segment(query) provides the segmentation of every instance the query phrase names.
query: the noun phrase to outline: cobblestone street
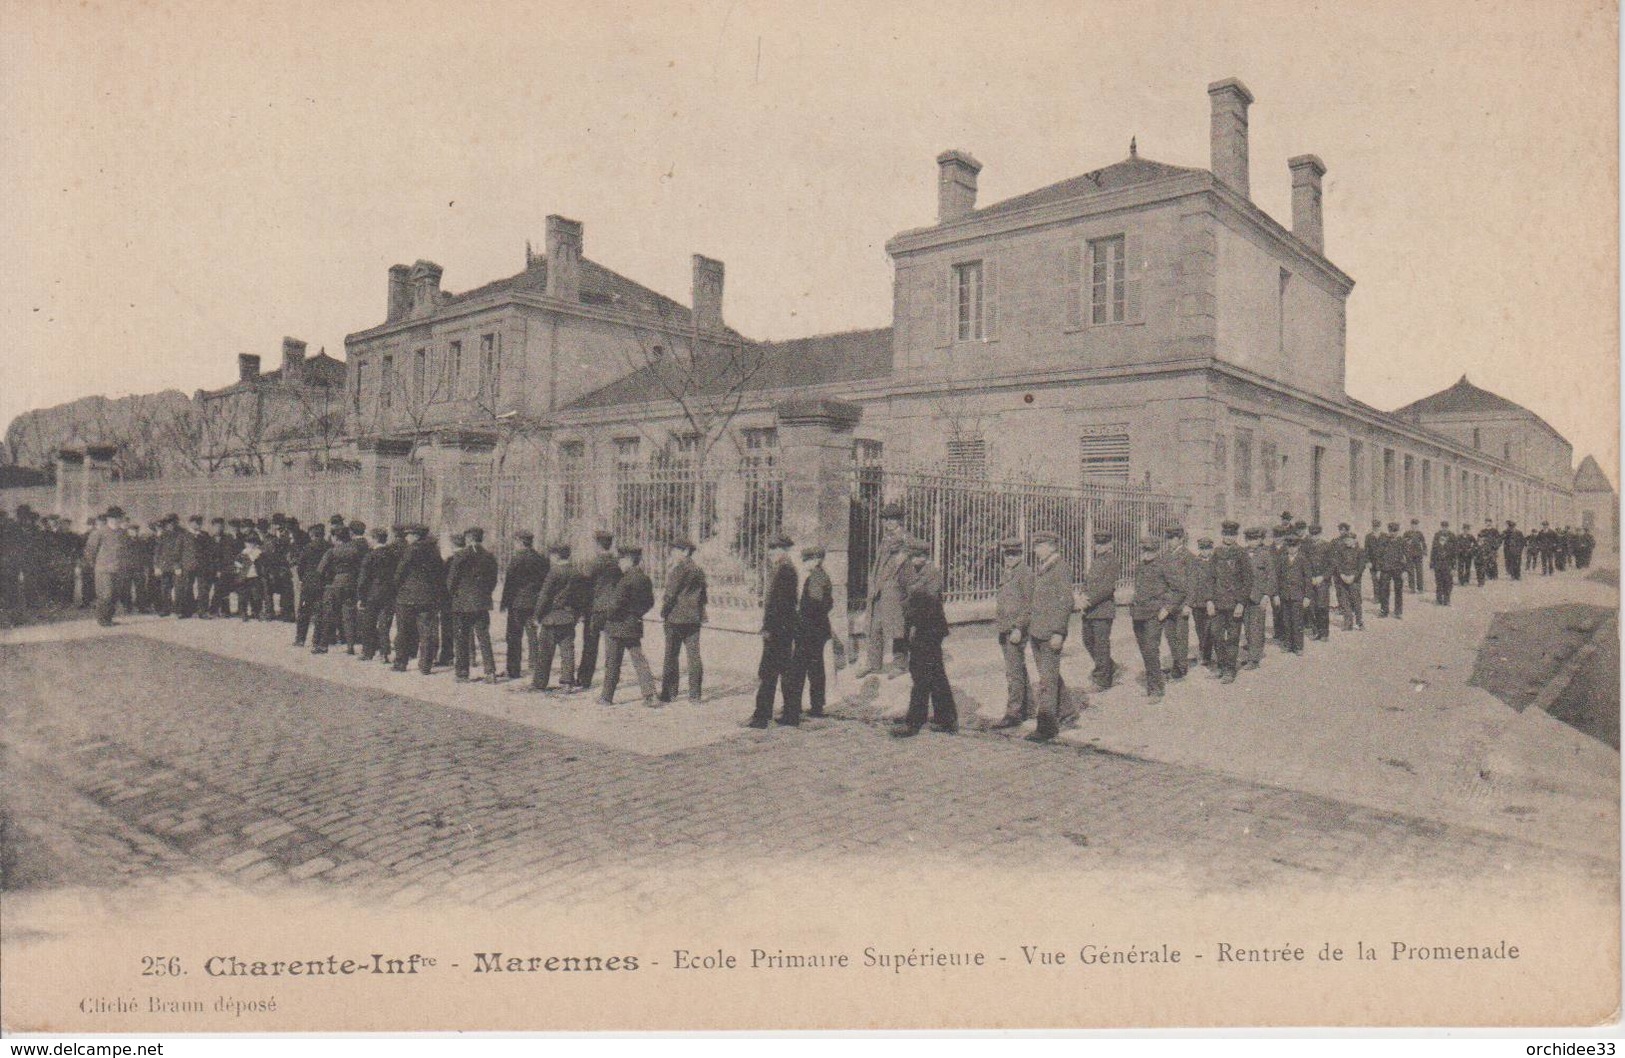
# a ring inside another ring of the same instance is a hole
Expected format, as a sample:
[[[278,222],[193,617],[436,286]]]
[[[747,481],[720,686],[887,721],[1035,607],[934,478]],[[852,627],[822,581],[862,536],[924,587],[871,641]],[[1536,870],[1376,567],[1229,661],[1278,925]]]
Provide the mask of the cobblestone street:
[[[1146,761],[1085,746],[1036,747],[988,733],[890,740],[876,720],[832,719],[758,734],[738,728],[737,697],[705,716],[573,700],[549,708],[587,712],[595,725],[687,724],[709,732],[666,752],[615,747],[601,732],[577,739],[520,722],[203,652],[135,634],[0,646],[5,682],[5,768],[14,880],[25,886],[108,885],[182,873],[258,890],[335,888],[399,906],[436,898],[487,906],[631,896],[659,901],[661,878],[731,872],[741,890],[751,885],[749,866],[811,855],[834,864],[851,857],[1153,872],[1198,893],[1292,884],[1492,876],[1538,864],[1604,885],[1616,874],[1610,857],[1559,853],[1479,830],[1227,777],[1201,767]],[[281,646],[281,627],[216,624],[197,635],[256,634],[310,673],[344,672]],[[447,675],[404,685],[451,684]]]

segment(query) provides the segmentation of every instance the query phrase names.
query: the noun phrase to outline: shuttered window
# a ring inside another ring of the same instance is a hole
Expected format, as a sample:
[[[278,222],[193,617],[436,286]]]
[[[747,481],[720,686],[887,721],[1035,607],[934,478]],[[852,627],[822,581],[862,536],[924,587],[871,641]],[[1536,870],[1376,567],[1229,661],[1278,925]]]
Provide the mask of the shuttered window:
[[[1126,432],[1091,434],[1081,438],[1081,464],[1083,481],[1087,484],[1127,484],[1129,477],[1130,438]]]
[[[1095,325],[1124,322],[1126,315],[1126,279],[1125,238],[1119,235],[1091,241],[1089,245],[1090,257],[1090,322]]]
[[[1279,457],[1277,443],[1273,440],[1266,439],[1260,442],[1260,465],[1262,472],[1262,490],[1264,494],[1273,494],[1277,489],[1278,467]]]
[[[1235,433],[1233,457],[1235,494],[1241,498],[1250,498],[1252,494],[1253,469],[1252,465],[1253,431],[1249,429],[1237,429]]]
[[[959,341],[981,340],[984,336],[984,273],[982,261],[975,261],[954,265],[953,270],[953,295],[955,338]]]

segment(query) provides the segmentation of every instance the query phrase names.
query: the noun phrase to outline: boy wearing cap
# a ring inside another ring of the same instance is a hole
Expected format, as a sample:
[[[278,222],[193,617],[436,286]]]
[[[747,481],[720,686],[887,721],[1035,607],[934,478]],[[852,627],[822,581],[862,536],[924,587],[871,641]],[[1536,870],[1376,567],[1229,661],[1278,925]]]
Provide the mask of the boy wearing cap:
[[[1399,533],[1399,522],[1391,522],[1388,526],[1388,532],[1381,538],[1379,555],[1381,586],[1379,593],[1380,617],[1388,617],[1390,612],[1390,596],[1392,599],[1392,614],[1397,619],[1402,619],[1405,584],[1405,571],[1408,563],[1405,544]]]
[[[1310,577],[1308,556],[1304,553],[1299,536],[1294,532],[1285,537],[1285,547],[1278,558],[1276,576],[1281,608],[1286,626],[1285,648],[1300,656],[1304,651],[1303,620],[1304,607],[1310,605],[1313,588]]]
[[[483,665],[485,681],[494,684],[498,681],[490,632],[490,613],[498,577],[498,565],[495,557],[483,547],[484,528],[473,527],[464,531],[465,547],[451,559],[447,574],[447,585],[454,625],[454,667],[457,682],[467,682],[470,677],[473,646],[477,642]]]
[[[1508,520],[1502,538],[1503,549],[1506,567],[1512,580],[1516,581],[1520,580],[1523,567],[1523,555],[1525,547],[1525,535],[1517,527],[1515,521]]]
[[[533,619],[541,587],[549,571],[549,560],[534,549],[534,533],[522,529],[513,534],[517,546],[508,563],[504,578],[499,608],[506,613],[506,674],[510,680],[522,677],[525,645],[528,638],[532,665],[534,669],[538,646],[536,628]]]
[[[620,576],[617,580],[604,625],[607,646],[600,702],[611,706],[619,682],[623,654],[631,657],[645,706],[657,707],[659,703],[652,674],[641,648],[643,618],[655,605],[652,583],[641,566],[642,548],[636,545],[624,545],[618,549]]]
[[[369,549],[362,561],[357,581],[357,596],[360,606],[361,660],[371,660],[378,655],[387,664],[391,654],[389,636],[394,608],[395,574],[402,547],[397,536],[392,542],[388,531],[380,527],[373,530],[374,546]]]
[[[158,616],[167,617],[179,612],[178,586],[180,582],[181,534],[178,515],[170,513],[161,520],[159,533],[154,545],[153,572],[158,581]]]
[[[1434,576],[1436,595],[1436,605],[1449,606],[1454,583],[1454,551],[1456,544],[1454,535],[1449,528],[1449,520],[1443,520],[1432,541],[1430,555],[1430,563]]]
[[[1148,533],[1140,541],[1140,560],[1135,569],[1133,594],[1130,613],[1144,668],[1148,699],[1159,700],[1163,697],[1165,684],[1161,664],[1161,642],[1172,613],[1183,603],[1184,583],[1182,576],[1177,585],[1171,581],[1172,567],[1165,559],[1162,544],[1155,535]]]
[[[550,548],[551,561],[549,570],[537,597],[535,621],[538,638],[532,650],[532,691],[549,691],[555,650],[559,656],[559,689],[567,693],[576,691],[575,642],[575,627],[581,615],[583,582],[571,562],[571,547],[559,542]]]
[[[1188,599],[1195,557],[1188,549],[1184,528],[1176,523],[1165,529],[1166,544],[1161,558],[1164,568],[1165,582],[1176,588],[1177,602],[1170,610],[1164,621],[1163,633],[1169,644],[1172,662],[1170,676],[1173,681],[1183,680],[1188,674],[1190,617],[1191,609]]]
[[[1424,562],[1427,550],[1427,538],[1420,528],[1420,520],[1413,517],[1410,521],[1410,527],[1403,535],[1407,559],[1407,575],[1409,582],[1409,589],[1413,594],[1422,591]]]
[[[263,618],[264,582],[263,572],[260,566],[262,552],[256,533],[245,537],[241,550],[234,560],[234,580],[238,587],[240,617],[243,622]]]
[[[1075,720],[1078,710],[1066,688],[1060,669],[1060,660],[1074,605],[1070,572],[1061,552],[1059,535],[1050,531],[1038,531],[1032,537],[1036,565],[1028,633],[1038,675],[1038,685],[1035,697],[1037,728],[1028,738],[1035,741],[1048,741],[1058,735],[1062,727]]]
[[[916,539],[907,543],[909,562],[899,583],[906,585],[904,604],[905,623],[909,630],[908,658],[911,680],[909,706],[904,720],[891,731],[895,737],[911,737],[917,734],[930,718],[932,730],[948,735],[958,731],[957,710],[944,664],[942,642],[949,633],[943,605],[943,583],[940,571],[929,560],[930,547],[923,541]]]
[[[97,623],[104,627],[113,626],[115,601],[125,592],[125,583],[132,567],[134,550],[129,538],[123,527],[123,510],[117,506],[108,509],[103,527],[91,531],[87,539],[84,553],[86,567],[92,571],[95,581],[95,603]]]
[[[212,565],[212,551],[210,539],[204,527],[204,518],[200,515],[191,515],[188,520],[188,528],[180,538],[179,566],[177,595],[181,618],[208,619],[207,607],[209,599],[210,577],[208,571]]]
[[[1215,550],[1212,560],[1212,592],[1208,604],[1210,616],[1209,626],[1220,683],[1227,684],[1234,682],[1238,672],[1240,624],[1253,591],[1252,564],[1237,542],[1240,526],[1236,521],[1224,521],[1221,527],[1221,545]]]
[[[348,526],[341,524],[332,529],[332,546],[324,553],[317,566],[315,580],[322,585],[322,601],[316,620],[312,654],[325,654],[339,636],[343,636],[348,654],[353,654],[356,637],[356,583],[366,551],[364,545],[353,539]]]
[[[790,676],[786,684],[786,700],[794,702],[794,712],[799,712],[803,685],[808,689],[809,716],[818,717],[825,715],[826,687],[823,653],[826,645],[833,636],[829,617],[833,604],[833,585],[823,566],[826,550],[819,545],[802,549],[802,559],[807,571],[802,585],[798,607]]]
[[[664,647],[660,699],[667,704],[675,700],[678,687],[680,652],[687,650],[688,699],[695,702],[701,701],[703,674],[700,640],[701,627],[706,620],[707,584],[704,572],[693,560],[694,544],[684,537],[671,543],[672,564],[668,570],[661,608],[661,617],[664,624]]]
[[[1022,541],[1018,538],[1009,538],[1000,542],[1003,567],[996,600],[995,627],[1004,663],[1007,689],[1007,702],[1004,716],[992,726],[995,730],[1019,726],[1029,718],[1032,710],[1032,692],[1026,661],[1026,641],[1030,620],[1034,578],[1032,570],[1024,560]]]
[[[614,602],[616,586],[622,573],[613,545],[613,534],[600,529],[593,534],[597,551],[582,571],[586,586],[588,604],[583,611],[583,640],[581,656],[575,683],[581,689],[590,688],[596,668],[601,639],[604,634],[604,626]]]
[[[445,585],[444,563],[436,542],[429,538],[425,526],[409,525],[402,530],[405,543],[395,574],[396,641],[393,671],[406,672],[410,658],[417,656],[420,674],[431,675],[439,646],[439,616]]]
[[[1343,631],[1363,629],[1361,582],[1366,562],[1366,555],[1348,523],[1339,523],[1339,535],[1332,543],[1333,574],[1338,607],[1343,616]]]
[[[1208,537],[1202,537],[1197,540],[1197,551],[1190,567],[1191,575],[1187,602],[1190,608],[1198,643],[1198,659],[1202,667],[1213,669],[1215,664],[1214,659],[1211,624],[1215,609],[1212,599],[1214,586],[1213,571],[1214,541]],[[1217,672],[1209,672],[1210,677],[1216,677]]]
[[[1093,554],[1083,582],[1080,627],[1080,637],[1094,664],[1090,679],[1097,691],[1108,690],[1115,680],[1117,667],[1112,657],[1110,638],[1116,611],[1116,590],[1121,572],[1121,565],[1113,545],[1113,534],[1108,531],[1095,531],[1093,538]]]
[[[1334,560],[1330,542],[1323,539],[1320,525],[1314,524],[1308,527],[1309,539],[1304,546],[1308,557],[1312,589],[1310,613],[1306,621],[1311,627],[1313,638],[1317,641],[1329,640],[1329,619],[1334,571]]]
[[[1246,554],[1252,570],[1252,587],[1243,616],[1244,644],[1242,667],[1257,670],[1263,657],[1265,632],[1264,601],[1268,599],[1278,620],[1281,608],[1276,579],[1277,562],[1274,552],[1264,544],[1264,531],[1261,526],[1246,529]]]
[[[790,670],[793,660],[794,638],[797,619],[797,576],[788,554],[793,542],[781,533],[768,543],[768,572],[763,596],[762,653],[758,669],[758,685],[754,711],[747,726],[764,730],[773,718],[774,698],[785,684],[784,708],[777,722],[785,726],[797,726],[800,720],[799,702],[792,702],[788,687]]]
[[[311,526],[308,533],[308,540],[299,551],[295,566],[297,580],[295,646],[304,646],[311,624],[318,618],[324,588],[317,570],[330,545],[327,540],[325,527],[318,523]]]

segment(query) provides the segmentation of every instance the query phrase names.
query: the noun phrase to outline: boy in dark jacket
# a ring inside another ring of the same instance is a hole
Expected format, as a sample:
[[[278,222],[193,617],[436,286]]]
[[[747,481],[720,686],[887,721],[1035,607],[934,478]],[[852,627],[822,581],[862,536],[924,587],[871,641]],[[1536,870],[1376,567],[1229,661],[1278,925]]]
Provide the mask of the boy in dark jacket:
[[[575,645],[575,627],[580,615],[580,595],[582,583],[571,561],[571,547],[566,544],[555,544],[550,550],[552,561],[537,598],[533,623],[532,668],[532,691],[548,691],[555,650],[559,656],[559,689],[568,693],[576,690]]]
[[[466,547],[451,559],[447,574],[448,595],[454,623],[455,648],[454,661],[457,682],[469,681],[473,646],[477,641],[487,683],[495,684],[498,680],[490,634],[490,613],[498,577],[498,565],[495,557],[483,547],[484,528],[472,527],[465,531]]]
[[[932,730],[953,735],[958,729],[956,705],[944,665],[942,643],[949,633],[943,605],[943,580],[940,570],[929,561],[930,547],[916,538],[908,543],[909,560],[904,599],[905,624],[909,631],[909,667],[912,684],[907,715],[901,725],[893,729],[893,736],[908,737],[918,734],[929,716]]]
[[[703,673],[700,642],[701,627],[705,621],[708,598],[705,574],[693,560],[694,544],[685,538],[671,543],[673,563],[668,570],[661,608],[665,637],[660,698],[662,702],[672,702],[676,698],[679,675],[679,653],[686,648],[688,663],[688,688],[690,701],[701,700]]]
[[[1113,545],[1113,533],[1103,530],[1094,533],[1092,560],[1084,580],[1080,629],[1082,641],[1095,664],[1090,679],[1097,690],[1108,690],[1115,680],[1117,666],[1112,658],[1110,639],[1116,611],[1115,593],[1120,574],[1120,564]]]
[[[1075,719],[1077,711],[1060,672],[1060,660],[1074,605],[1070,572],[1061,551],[1058,533],[1040,530],[1032,536],[1036,566],[1028,635],[1038,675],[1036,696],[1037,730],[1027,738],[1036,741],[1047,741],[1055,737],[1062,727]]]
[[[763,602],[764,617],[761,632],[763,647],[758,669],[758,686],[754,712],[747,725],[754,728],[766,728],[772,718],[774,700],[782,682],[787,685],[793,659],[794,637],[797,618],[797,576],[788,554],[793,542],[782,533],[768,542],[769,568]],[[800,723],[799,703],[792,703],[786,692],[784,708],[777,722],[785,726],[796,726]]]
[[[1004,662],[1007,690],[1007,702],[1004,716],[991,726],[995,729],[1018,727],[1030,717],[1033,705],[1030,679],[1026,664],[1026,643],[1031,614],[1034,575],[1024,556],[1020,538],[1009,538],[1000,542],[1003,571],[996,599],[995,628]]]
[[[620,576],[617,581],[603,628],[607,641],[604,678],[600,701],[611,706],[619,681],[623,655],[630,655],[645,705],[655,707],[659,705],[651,670],[641,649],[644,616],[655,606],[652,582],[641,566],[642,548],[636,545],[625,545],[618,549]]]
[[[525,642],[528,637],[533,669],[537,649],[536,626],[533,619],[540,590],[549,572],[549,560],[534,549],[534,534],[527,530],[520,530],[513,535],[518,547],[509,561],[503,581],[500,609],[506,613],[506,672],[509,679],[517,679],[522,675]]]
[[[786,689],[788,711],[799,713],[803,684],[808,688],[809,716],[823,717],[826,703],[826,685],[823,655],[825,646],[833,636],[829,617],[833,604],[833,584],[822,566],[826,550],[818,545],[802,549],[802,558],[807,570],[798,605],[791,670]]]
[[[429,537],[423,525],[409,525],[402,530],[405,543],[395,574],[396,637],[394,671],[405,672],[409,661],[415,654],[422,675],[431,674],[439,646],[439,615],[444,591],[445,569],[436,542]]]

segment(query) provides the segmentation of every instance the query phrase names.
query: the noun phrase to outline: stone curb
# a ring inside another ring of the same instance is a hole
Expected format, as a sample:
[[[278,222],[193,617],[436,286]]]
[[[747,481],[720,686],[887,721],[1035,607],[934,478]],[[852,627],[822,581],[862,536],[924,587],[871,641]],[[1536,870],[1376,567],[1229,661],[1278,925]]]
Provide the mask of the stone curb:
[[[1551,706],[1566,692],[1583,665],[1589,661],[1598,651],[1605,635],[1615,637],[1619,635],[1619,616],[1617,612],[1606,617],[1583,645],[1575,651],[1559,671],[1524,709],[1535,709],[1549,714]]]

